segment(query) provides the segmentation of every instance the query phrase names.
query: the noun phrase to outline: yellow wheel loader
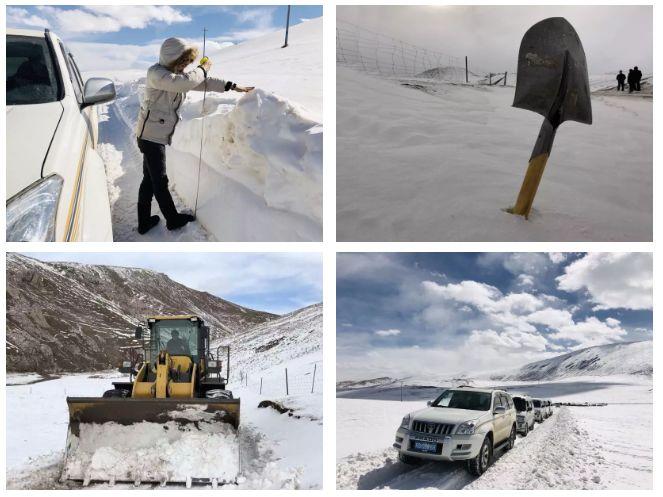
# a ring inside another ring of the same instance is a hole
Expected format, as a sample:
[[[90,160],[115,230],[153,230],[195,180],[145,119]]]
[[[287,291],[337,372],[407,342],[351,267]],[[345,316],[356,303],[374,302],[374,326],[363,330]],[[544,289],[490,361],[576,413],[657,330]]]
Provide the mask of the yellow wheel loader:
[[[226,387],[229,375],[230,347],[218,347],[213,353],[210,349],[209,329],[199,317],[191,315],[149,317],[146,328],[137,326],[134,337],[142,342],[143,355],[138,362],[124,361],[119,372],[129,374],[129,381],[113,382],[114,388],[105,392],[102,397],[67,397],[69,424],[64,464],[61,481],[75,480],[87,485],[91,482],[174,483],[219,485],[236,482],[239,469],[239,425],[240,403]]]

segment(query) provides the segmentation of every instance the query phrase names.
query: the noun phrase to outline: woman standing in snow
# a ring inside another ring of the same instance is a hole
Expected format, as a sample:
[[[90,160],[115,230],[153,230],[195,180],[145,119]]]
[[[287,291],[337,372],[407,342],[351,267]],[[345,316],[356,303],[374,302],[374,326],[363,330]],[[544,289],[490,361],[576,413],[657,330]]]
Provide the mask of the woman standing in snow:
[[[187,92],[191,90],[222,92],[232,90],[243,92],[251,91],[254,87],[242,87],[231,82],[207,76],[212,64],[207,58],[193,70],[184,72],[198,57],[198,49],[179,38],[169,38],[161,45],[159,62],[148,69],[145,87],[145,95],[140,108],[136,130],[138,146],[143,155],[143,178],[139,189],[137,209],[138,213],[138,231],[141,235],[146,233],[159,222],[159,216],[151,214],[152,196],[156,199],[160,209],[166,220],[167,229],[172,230],[180,228],[196,218],[190,214],[178,213],[168,188],[168,180],[166,169],[165,145],[170,145],[176,126],[180,119],[178,112]]]

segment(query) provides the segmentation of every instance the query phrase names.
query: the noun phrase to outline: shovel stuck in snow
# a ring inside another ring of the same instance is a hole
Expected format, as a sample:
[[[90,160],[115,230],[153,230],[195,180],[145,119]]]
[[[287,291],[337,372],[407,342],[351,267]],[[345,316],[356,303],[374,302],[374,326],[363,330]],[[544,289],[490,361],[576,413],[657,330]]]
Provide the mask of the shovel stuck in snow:
[[[545,19],[532,26],[525,34],[520,45],[516,88],[513,106],[533,111],[543,116],[544,120],[530,158],[528,168],[515,205],[507,212],[528,217],[547,161],[550,154],[557,128],[567,119],[587,124],[592,124],[592,112],[587,68],[585,54],[580,40],[575,30],[566,19],[559,17]]]

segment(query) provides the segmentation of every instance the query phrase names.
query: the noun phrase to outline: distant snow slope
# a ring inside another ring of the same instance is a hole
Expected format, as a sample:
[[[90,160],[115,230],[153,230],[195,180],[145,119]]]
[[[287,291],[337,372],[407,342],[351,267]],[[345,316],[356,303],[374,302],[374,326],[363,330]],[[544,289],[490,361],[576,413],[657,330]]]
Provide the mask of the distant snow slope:
[[[494,379],[529,381],[534,380],[546,380],[569,377],[582,376],[602,376],[623,374],[652,375],[653,371],[653,347],[651,341],[628,343],[617,343],[591,347],[552,358],[528,364],[513,373],[507,373],[503,376],[499,375],[490,375]]]
[[[208,93],[202,109],[203,92],[189,92],[180,111],[183,117],[167,150],[168,173],[179,203],[191,210],[195,207],[201,134],[204,138],[197,214],[198,222],[178,232],[167,232],[162,225],[141,238],[135,230],[135,208],[137,189],[142,173],[142,157],[135,144],[134,127],[144,86],[144,76],[137,79],[134,70],[116,76],[117,100],[101,109],[100,146],[109,176],[116,240],[171,241],[192,241],[204,239],[223,241],[318,241],[322,237],[322,17],[291,27],[288,48],[282,49],[283,32],[276,32],[230,47],[207,53],[213,63],[211,75],[249,86],[256,86],[256,90],[248,95],[230,91],[220,94]]]
[[[652,169],[653,159],[652,100],[601,94],[592,97],[594,122],[591,126],[567,121],[560,127],[529,221],[502,211],[515,203],[542,120],[540,115],[512,107],[514,88],[497,86],[472,86],[416,81],[409,86],[369,76],[341,66],[337,68],[337,236],[340,241],[647,241],[652,240]]]

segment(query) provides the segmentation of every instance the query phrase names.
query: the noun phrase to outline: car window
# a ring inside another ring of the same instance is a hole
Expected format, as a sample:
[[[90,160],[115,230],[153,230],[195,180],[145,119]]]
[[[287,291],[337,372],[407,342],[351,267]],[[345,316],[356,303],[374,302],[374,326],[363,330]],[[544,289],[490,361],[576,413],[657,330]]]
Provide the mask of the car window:
[[[499,406],[503,406],[501,395],[498,392],[494,397],[494,408],[498,407]]]
[[[82,83],[79,78],[80,78],[76,73],[69,53],[61,41],[60,46],[66,62],[67,71],[68,75],[73,87],[76,99],[80,105],[83,101],[83,88]]]
[[[526,411],[528,407],[528,404],[526,400],[521,397],[513,397],[513,399],[512,399],[517,411],[519,412]]]
[[[432,407],[464,409],[469,410],[486,411],[490,409],[490,402],[491,394],[487,392],[478,392],[466,390],[445,390],[431,405]]]
[[[8,35],[6,51],[6,105],[15,105],[38,104],[58,101],[61,97],[61,89],[54,61],[46,38],[12,35]]]

